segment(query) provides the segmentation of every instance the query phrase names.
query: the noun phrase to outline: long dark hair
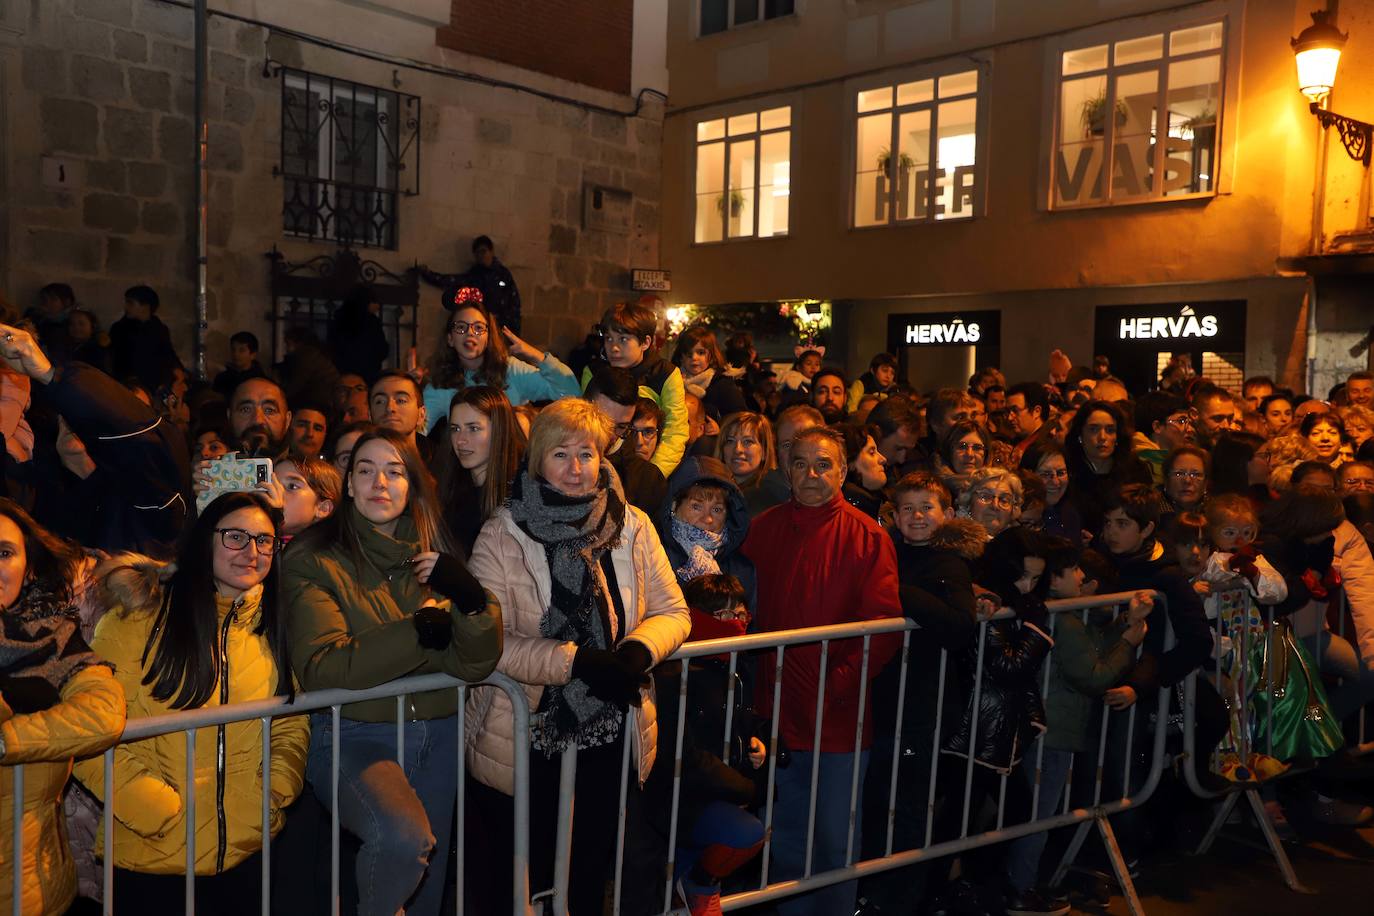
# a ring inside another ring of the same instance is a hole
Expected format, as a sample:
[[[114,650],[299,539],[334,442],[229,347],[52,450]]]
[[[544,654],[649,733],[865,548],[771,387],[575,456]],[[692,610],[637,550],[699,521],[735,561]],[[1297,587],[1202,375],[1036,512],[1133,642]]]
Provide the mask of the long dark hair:
[[[259,508],[271,522],[274,533],[279,533],[281,518],[258,493],[230,492],[216,498],[195,521],[178,556],[175,570],[162,589],[161,606],[141,658],[145,669],[142,685],[150,686],[152,697],[177,709],[202,707],[211,697],[220,678],[220,637],[212,557],[219,527],[226,516],[241,509]],[[277,669],[276,696],[294,695],[290,665],[286,649],[285,616],[279,594],[278,557],[275,553],[262,587],[259,623],[254,633],[265,634]]]
[[[450,400],[449,416],[457,405],[465,404],[487,417],[490,423],[490,454],[486,479],[480,490],[479,502],[484,520],[493,516],[506,502],[510,484],[517,472],[526,448],[525,436],[514,415],[513,409],[503,391],[489,386],[478,386],[459,390]],[[449,506],[463,485],[476,487],[470,472],[459,463],[450,444],[446,442],[438,448],[434,463],[439,495],[443,505]],[[444,421],[447,429],[448,417]]]
[[[1090,400],[1079,407],[1066,435],[1064,448],[1066,463],[1072,480],[1088,480],[1097,475],[1088,462],[1082,441],[1083,430],[1092,414],[1096,412],[1103,412],[1112,417],[1117,429],[1117,439],[1112,458],[1112,468],[1108,476],[1123,477],[1128,465],[1135,461],[1132,455],[1132,428],[1125,414],[1117,404],[1099,400]]]
[[[74,581],[84,559],[83,551],[76,543],[59,537],[38,524],[19,504],[8,498],[0,497],[0,514],[14,523],[20,530],[26,557],[26,578],[63,601],[70,601],[74,592]]]
[[[456,351],[448,342],[448,334],[458,312],[469,309],[478,311],[488,330],[481,366],[476,372],[477,384],[505,390],[509,352],[500,326],[483,304],[474,300],[458,303],[446,318],[444,333],[439,338],[438,348],[433,358],[435,384],[441,387],[463,389],[466,385],[466,372]]]

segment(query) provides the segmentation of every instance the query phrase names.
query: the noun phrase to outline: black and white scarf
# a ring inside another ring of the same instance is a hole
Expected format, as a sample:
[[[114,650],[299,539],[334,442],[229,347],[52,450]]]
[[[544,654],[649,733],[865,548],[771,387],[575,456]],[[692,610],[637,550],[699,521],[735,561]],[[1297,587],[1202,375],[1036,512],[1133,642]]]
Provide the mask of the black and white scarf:
[[[15,714],[44,711],[60,702],[60,690],[75,673],[92,664],[105,664],[88,646],[80,632],[80,620],[74,605],[35,583],[24,586],[14,605],[0,612],[0,694]]]
[[[626,517],[626,503],[620,482],[609,462],[602,461],[596,490],[587,496],[570,497],[549,486],[525,468],[513,483],[509,506],[512,518],[520,529],[544,548],[551,579],[550,605],[541,619],[541,636],[584,647],[609,650],[614,644],[610,599],[596,570],[604,553],[618,543]],[[551,758],[571,745],[591,747],[612,743],[619,734],[625,710],[590,696],[586,683],[575,679],[564,685],[547,686],[532,720],[532,744]]]

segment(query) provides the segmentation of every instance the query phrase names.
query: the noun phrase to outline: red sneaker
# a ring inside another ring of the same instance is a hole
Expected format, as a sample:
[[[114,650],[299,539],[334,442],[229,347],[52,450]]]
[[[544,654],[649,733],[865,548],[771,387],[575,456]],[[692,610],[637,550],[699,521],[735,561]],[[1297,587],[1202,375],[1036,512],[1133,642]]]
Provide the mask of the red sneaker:
[[[691,889],[687,888],[683,880],[679,878],[676,888],[678,895],[687,907],[691,916],[723,916],[720,894],[718,885],[705,889],[695,886]]]

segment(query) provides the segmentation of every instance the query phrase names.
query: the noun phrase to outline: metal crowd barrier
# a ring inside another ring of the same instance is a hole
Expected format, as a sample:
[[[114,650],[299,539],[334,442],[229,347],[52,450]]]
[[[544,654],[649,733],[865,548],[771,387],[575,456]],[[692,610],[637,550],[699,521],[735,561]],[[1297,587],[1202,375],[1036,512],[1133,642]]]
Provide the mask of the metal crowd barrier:
[[[1369,703],[1362,703],[1358,713],[1355,740],[1349,750],[1353,755],[1360,756],[1374,753],[1374,740],[1368,740],[1367,722]],[[1349,594],[1347,588],[1343,587],[1340,590],[1337,631],[1338,635],[1355,645],[1358,659],[1358,638],[1352,640],[1347,634],[1347,620],[1351,618],[1349,603]]]
[[[1162,687],[1156,697],[1157,721],[1144,782],[1132,793],[1132,745],[1141,697],[1124,714],[1102,709],[1091,806],[1071,807],[1072,768],[1060,811],[1041,817],[1039,793],[1044,748],[1021,763],[1032,779],[1031,820],[1020,824],[1002,823],[1009,774],[1001,774],[996,828],[970,835],[970,799],[984,663],[984,641],[989,621],[979,623],[976,667],[971,691],[972,713],[968,759],[941,755],[945,677],[950,661],[948,651],[941,651],[933,753],[927,796],[926,843],[918,849],[893,850],[893,827],[902,723],[910,642],[918,626],[904,617],[689,643],[670,658],[682,661],[728,653],[729,689],[724,740],[729,741],[737,670],[741,654],[761,654],[760,662],[773,666],[772,718],[763,824],[765,830],[758,887],[722,896],[722,909],[729,911],[803,894],[823,887],[1072,825],[1078,827],[1050,883],[1060,884],[1093,827],[1097,828],[1131,915],[1142,916],[1144,912],[1108,818],[1143,805],[1155,791],[1163,772],[1170,690]],[[812,766],[804,876],[794,880],[769,882],[777,759],[772,750],[777,746],[784,655],[792,647],[819,644],[821,662],[814,709],[816,740],[811,750],[817,762],[826,707],[826,661],[832,644],[861,638],[863,655],[849,797],[850,815],[844,867],[816,873],[811,870],[816,821],[817,763]],[[892,774],[888,788],[887,836],[884,856],[855,861],[855,814],[861,799],[860,764],[872,638],[901,633],[901,654],[890,663],[901,665],[901,688],[898,695]],[[577,753],[563,754],[553,886],[536,893],[535,901],[550,904],[553,916],[566,916],[571,855],[573,792]],[[932,844],[937,777],[942,762],[964,768],[962,826],[959,838]],[[683,664],[678,696],[678,724],[674,744],[673,789],[662,912],[686,912],[672,900],[689,665]],[[626,806],[632,741],[624,740],[611,912],[620,915],[625,874]],[[1109,720],[1115,715],[1127,719],[1121,797],[1103,798]],[[1115,620],[1136,592],[1048,602],[1052,637],[1060,614],[1081,611],[1085,622],[1093,609],[1110,610]],[[1055,653],[1051,650],[1042,667],[1042,693],[1047,692]],[[667,752],[666,736],[660,735],[659,753]],[[1005,608],[993,620],[1015,616]],[[1153,592],[1155,604],[1164,606],[1164,596]],[[1175,643],[1170,627],[1165,646]],[[672,699],[659,697],[660,708]]]
[[[1238,608],[1243,625],[1225,627],[1226,611],[1218,612],[1213,621],[1212,681],[1226,705],[1232,723],[1240,721],[1232,736],[1235,753],[1241,766],[1253,774],[1253,723],[1251,717],[1251,696],[1256,690],[1268,694],[1263,731],[1266,756],[1273,757],[1273,700],[1282,696],[1285,686],[1274,679],[1274,665],[1268,664],[1256,672],[1251,663],[1252,641],[1257,634],[1271,644],[1276,625],[1273,606],[1263,608],[1262,627],[1254,627],[1256,605],[1250,591],[1243,586],[1216,592],[1220,608]],[[1183,771],[1188,788],[1201,799],[1222,800],[1193,855],[1206,855],[1243,797],[1246,801],[1287,886],[1296,893],[1313,894],[1318,892],[1302,884],[1265,808],[1260,788],[1267,781],[1252,777],[1234,780],[1223,791],[1213,791],[1201,785],[1191,762],[1198,757],[1195,732],[1197,681],[1205,673],[1195,670],[1184,683]],[[1220,746],[1211,752],[1209,767],[1215,773],[1222,769],[1222,751]],[[1223,671],[1223,659],[1229,656],[1232,660],[1229,671]],[[1229,639],[1231,649],[1222,652],[1223,639]],[[1291,769],[1281,776],[1295,775]]]
[[[464,847],[464,788],[466,765],[464,750],[465,704],[469,688],[486,685],[504,691],[513,703],[515,735],[529,734],[529,710],[523,688],[506,676],[496,672],[482,682],[468,683],[443,674],[419,675],[362,690],[333,689],[298,694],[292,703],[271,699],[184,711],[165,715],[129,720],[119,743],[103,753],[106,802],[103,806],[103,912],[109,916],[114,913],[114,805],[108,802],[114,783],[114,755],[119,745],[179,731],[185,733],[187,772],[181,791],[186,829],[185,913],[190,916],[195,913],[195,748],[198,729],[254,720],[261,721],[262,771],[262,880],[261,913],[271,913],[270,755],[273,719],[328,709],[332,715],[331,845],[330,910],[338,916],[340,908],[340,827],[338,814],[340,717],[343,705],[395,696],[397,704],[397,760],[403,763],[406,696],[443,690],[457,690],[458,710],[455,717],[460,739],[454,765],[457,771],[456,836],[460,889]],[[527,913],[529,805],[528,778],[528,742],[515,742],[515,781],[512,870],[515,891],[512,912],[517,916]],[[22,885],[23,765],[12,766],[14,784],[13,915],[22,916]],[[459,916],[464,912],[461,892],[456,903]]]

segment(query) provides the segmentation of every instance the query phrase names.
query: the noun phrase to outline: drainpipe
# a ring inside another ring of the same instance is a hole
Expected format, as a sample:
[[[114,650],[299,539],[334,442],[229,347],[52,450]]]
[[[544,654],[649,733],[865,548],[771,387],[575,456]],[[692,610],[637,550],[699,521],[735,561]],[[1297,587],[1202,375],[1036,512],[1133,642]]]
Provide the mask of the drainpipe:
[[[1316,278],[1309,274],[1307,281],[1306,371],[1306,390],[1309,395],[1317,396],[1314,388],[1316,380],[1318,355],[1317,350],[1317,324],[1318,290]]]
[[[207,74],[208,69],[207,0],[194,0],[195,84],[195,139],[194,162],[196,231],[195,252],[195,314],[194,359],[196,376],[207,378],[205,339],[208,323],[207,288],[208,221],[207,217],[209,176],[207,167],[208,137]]]

